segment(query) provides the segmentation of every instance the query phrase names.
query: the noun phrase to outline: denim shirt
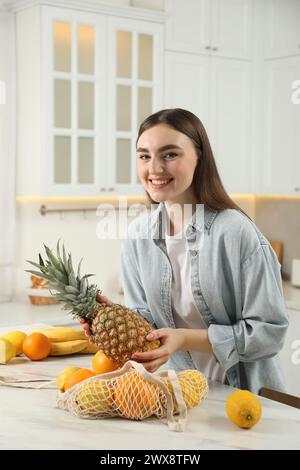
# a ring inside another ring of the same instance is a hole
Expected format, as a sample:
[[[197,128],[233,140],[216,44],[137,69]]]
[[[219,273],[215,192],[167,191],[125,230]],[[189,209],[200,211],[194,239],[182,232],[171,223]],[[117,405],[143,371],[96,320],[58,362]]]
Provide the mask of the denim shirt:
[[[245,389],[258,393],[263,386],[284,391],[282,374],[278,354],[283,345],[288,323],[285,311],[280,270],[281,266],[274,251],[267,240],[252,221],[239,210],[229,209],[214,211],[199,203],[185,231],[189,249],[191,265],[191,283],[194,300],[208,328],[208,335],[214,354],[226,373],[226,382],[234,387]],[[167,254],[164,236],[168,218],[164,203],[160,203],[155,210],[147,211],[130,223],[122,246],[122,273],[126,306],[135,310],[157,328],[175,328],[172,312],[171,290],[172,282],[172,268]],[[177,371],[187,369],[197,369],[189,352],[180,350],[173,353],[168,365]]]

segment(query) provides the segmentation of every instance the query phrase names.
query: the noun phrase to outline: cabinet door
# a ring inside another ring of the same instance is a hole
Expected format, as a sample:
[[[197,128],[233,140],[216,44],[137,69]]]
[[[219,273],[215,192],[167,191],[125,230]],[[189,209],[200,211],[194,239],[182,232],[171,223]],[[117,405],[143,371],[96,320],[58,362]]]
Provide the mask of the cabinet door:
[[[252,57],[253,25],[253,0],[212,0],[212,22],[211,47],[212,54],[218,56],[232,58],[250,59]]]
[[[112,18],[109,21],[109,38],[110,52],[107,57],[108,74],[109,78],[108,91],[110,103],[107,109],[108,131],[110,138],[108,144],[108,171],[109,191],[120,194],[144,194],[144,190],[139,182],[136,170],[136,138],[139,127],[143,120],[152,113],[161,109],[162,105],[163,70],[163,51],[162,26],[158,24],[153,24],[135,20]]]
[[[200,55],[182,53],[166,52],[165,55],[165,108],[173,108],[177,107],[189,110],[195,114],[200,118],[209,134],[210,128],[209,105],[209,89],[211,69],[210,64],[210,59]]]
[[[211,114],[212,118],[211,127],[211,142],[218,169],[225,188],[230,193],[250,193],[252,186],[252,163],[251,154],[252,150],[251,127],[251,75],[250,70],[251,64],[243,61],[213,58],[212,61],[212,78],[210,91],[211,101]]]
[[[290,394],[295,395],[300,397],[300,311],[294,310],[287,310],[287,314],[289,321],[289,327],[286,336],[283,348],[279,354],[284,375],[286,391]]]
[[[42,63],[42,70],[44,122],[42,126],[44,133],[43,139],[45,164],[44,169],[44,178],[47,194],[98,194],[107,180],[105,159],[106,151],[105,110],[107,105],[105,96],[106,78],[105,57],[106,53],[105,18],[98,15],[61,9],[42,7],[43,46]]]
[[[298,58],[287,58],[279,60],[265,61],[264,68],[264,75],[265,79],[264,88],[264,105],[262,121],[264,140],[262,150],[263,158],[258,163],[261,176],[261,190],[266,193],[275,194],[299,194],[300,178],[300,104],[294,103],[292,97],[295,90],[291,87],[295,81],[300,75],[300,62]]]
[[[166,49],[168,50],[210,54],[211,18],[211,0],[189,0],[185,2],[181,0],[166,0],[165,5],[168,16],[166,24]]]
[[[300,54],[300,4],[299,0],[265,0],[264,17],[266,28],[265,58],[277,58]]]

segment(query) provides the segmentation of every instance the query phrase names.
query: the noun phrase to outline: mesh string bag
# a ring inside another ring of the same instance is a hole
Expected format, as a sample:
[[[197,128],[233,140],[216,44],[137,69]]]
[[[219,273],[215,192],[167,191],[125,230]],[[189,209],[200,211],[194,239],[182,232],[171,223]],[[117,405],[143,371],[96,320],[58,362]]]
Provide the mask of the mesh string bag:
[[[63,393],[59,392],[57,396],[57,404],[58,408],[65,410],[78,417],[89,419],[98,419],[110,417],[121,417],[136,420],[143,420],[151,416],[155,416],[159,418],[165,418],[170,429],[176,431],[185,431],[187,419],[187,410],[199,404],[208,395],[208,384],[204,375],[196,370],[188,370],[177,373],[173,370],[150,373],[141,364],[134,361],[127,361],[121,369],[89,378],[79,383]]]

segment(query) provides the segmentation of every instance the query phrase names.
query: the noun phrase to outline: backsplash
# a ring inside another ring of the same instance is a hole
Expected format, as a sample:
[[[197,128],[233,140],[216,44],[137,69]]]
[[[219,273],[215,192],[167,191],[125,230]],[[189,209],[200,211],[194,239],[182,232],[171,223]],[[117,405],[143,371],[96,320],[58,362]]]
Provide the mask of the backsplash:
[[[50,213],[43,217],[39,212],[40,205],[46,201],[17,202],[17,241],[15,253],[15,298],[24,299],[24,290],[30,286],[30,277],[23,271],[29,268],[25,260],[30,259],[36,260],[44,242],[53,249],[59,237],[73,253],[75,262],[84,257],[83,269],[88,272],[94,272],[96,275],[93,281],[99,284],[106,294],[116,296],[121,284],[120,275],[121,240],[117,238],[100,240],[97,236],[97,225],[100,219],[94,212],[62,213]],[[300,199],[286,198],[263,197],[251,195],[231,195],[232,199],[247,213],[266,237],[273,240],[280,240],[284,243],[282,269],[283,279],[290,280],[292,258],[300,258]],[[72,206],[95,207],[98,203],[85,201],[68,203],[65,199],[63,202],[47,202],[50,208],[59,208]]]
[[[283,251],[282,274],[284,280],[290,281],[292,265],[292,258],[300,259],[300,199],[295,197],[255,196],[254,203],[254,220],[261,232],[265,235],[267,239],[278,240],[283,242]],[[243,200],[239,203],[244,210]],[[252,217],[250,212],[247,213]]]

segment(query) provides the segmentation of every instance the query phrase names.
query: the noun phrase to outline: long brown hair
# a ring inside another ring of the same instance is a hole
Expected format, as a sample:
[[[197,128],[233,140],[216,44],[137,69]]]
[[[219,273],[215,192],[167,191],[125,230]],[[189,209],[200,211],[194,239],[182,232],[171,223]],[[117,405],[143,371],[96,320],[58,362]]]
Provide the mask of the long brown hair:
[[[198,162],[194,174],[192,184],[198,201],[210,209],[220,211],[226,209],[235,209],[240,211],[246,215],[251,220],[252,220],[230,197],[227,193],[221,181],[212,150],[206,131],[200,119],[194,114],[187,110],[179,108],[174,108],[170,109],[163,109],[147,117],[141,124],[139,128],[136,144],[141,134],[156,125],[161,124],[165,124],[186,135],[193,141],[198,157]],[[146,190],[148,201],[152,204],[159,204],[152,199]]]

